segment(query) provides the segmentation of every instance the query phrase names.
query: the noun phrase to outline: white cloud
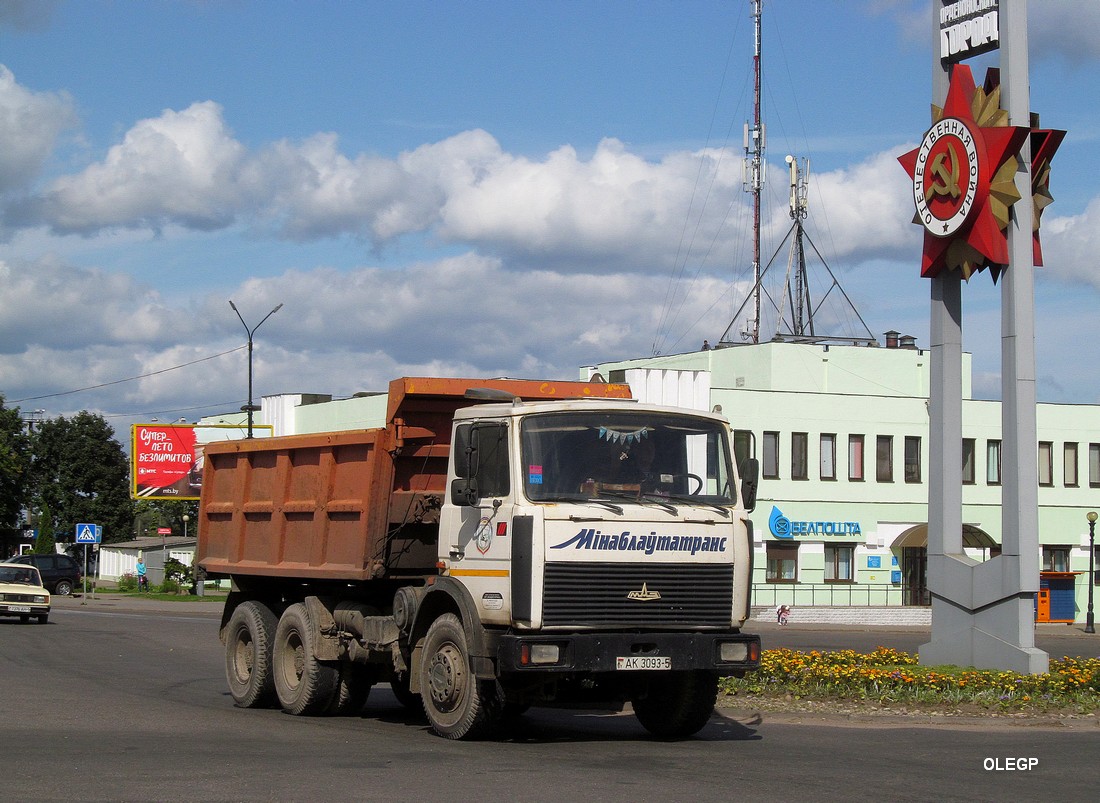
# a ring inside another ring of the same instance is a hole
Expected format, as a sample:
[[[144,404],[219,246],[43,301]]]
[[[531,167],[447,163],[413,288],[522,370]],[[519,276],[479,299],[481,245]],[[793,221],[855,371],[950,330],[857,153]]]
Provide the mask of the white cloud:
[[[540,161],[517,157],[500,158],[478,181],[452,188],[442,212],[442,235],[463,241],[486,243],[507,253],[521,254],[563,270],[584,271],[607,264],[639,271],[670,269],[695,194],[699,195],[698,205],[707,192],[725,199],[741,195],[739,161],[714,150],[703,153],[676,152],[655,163],[632,153],[618,140],[604,139],[588,161],[580,159],[573,147],[561,147]],[[699,241],[709,243],[718,237],[715,253],[729,252],[734,231],[720,232],[725,203],[716,202],[698,228]],[[698,175],[704,178],[698,187],[695,182]]]
[[[228,225],[240,211],[242,201],[238,174],[245,148],[233,138],[225,124],[220,105],[209,101],[195,104],[180,112],[167,110],[159,117],[140,121],[127,132],[122,142],[110,149],[105,159],[77,174],[54,179],[31,208],[30,217],[48,223],[56,232],[89,234],[112,227],[157,229],[171,222],[206,231]]]
[[[251,195],[262,200],[259,217],[274,220],[284,236],[294,240],[307,240],[351,233],[379,241],[426,228],[433,218],[438,204],[433,189],[405,171],[395,161],[363,155],[351,159],[338,151],[336,135],[318,134],[297,145],[283,141],[266,148],[250,161],[244,173],[244,180],[252,189]]]
[[[861,261],[874,256],[911,254],[914,244],[920,242],[920,229],[911,222],[914,214],[909,187],[909,180],[897,159],[904,147],[872,155],[849,168],[811,175],[811,212],[814,219],[825,221],[839,257]]]
[[[37,260],[0,260],[0,323],[0,353],[17,353],[32,347],[70,347],[129,344],[163,345],[183,322],[182,313],[167,309],[157,294],[125,274],[73,268],[47,256]]]
[[[63,93],[36,93],[18,84],[8,67],[0,65],[0,144],[0,194],[22,189],[37,176],[43,165],[50,156],[59,134],[76,123],[70,97]]]
[[[342,395],[383,388],[390,379],[405,374],[554,377],[572,378],[582,363],[649,353],[663,298],[629,275],[564,274],[548,271],[521,273],[506,270],[500,260],[471,254],[412,266],[399,272],[369,267],[342,273],[327,269],[288,272],[265,281],[249,280],[230,293],[247,321],[254,324],[278,302],[286,304],[255,336],[256,396],[278,392],[327,392]],[[165,370],[243,346],[244,331],[222,297],[209,296],[190,308],[172,308],[128,278],[42,260],[24,265],[0,264],[0,294],[14,301],[0,309],[0,386],[10,401],[154,374],[85,392],[24,402],[22,408],[44,406],[53,414],[83,409],[117,412],[178,410],[219,403],[239,406],[245,395],[246,360],[242,350],[175,370]],[[683,289],[691,306],[708,303],[727,288],[716,279]],[[707,333],[724,325],[723,311],[713,311],[703,325]],[[678,349],[695,348],[705,335],[702,329]],[[72,327],[82,315],[88,325]]]
[[[1100,251],[1100,198],[1092,200],[1081,215],[1065,217],[1054,217],[1049,209],[1042,217],[1040,233],[1043,251],[1044,271],[1048,271],[1054,277],[1100,287],[1100,272],[1096,265],[1096,256]]]

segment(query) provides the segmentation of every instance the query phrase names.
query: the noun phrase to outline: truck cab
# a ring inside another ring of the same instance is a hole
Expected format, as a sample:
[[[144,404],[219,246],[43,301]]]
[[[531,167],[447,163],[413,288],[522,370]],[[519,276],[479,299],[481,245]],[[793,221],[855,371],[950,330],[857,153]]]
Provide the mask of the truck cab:
[[[755,462],[747,460],[745,481],[738,483],[727,422],[718,415],[606,400],[527,402],[516,401],[457,410],[455,415],[447,497],[440,514],[439,563],[443,576],[458,582],[468,594],[484,632],[485,654],[506,697],[521,707],[584,691],[588,698],[630,699],[646,727],[672,736],[699,729],[713,708],[718,676],[748,672],[759,664],[759,639],[739,633],[749,613],[751,538],[747,513],[755,501]],[[449,699],[457,694],[443,672],[419,691]],[[680,722],[675,711],[692,712]]]

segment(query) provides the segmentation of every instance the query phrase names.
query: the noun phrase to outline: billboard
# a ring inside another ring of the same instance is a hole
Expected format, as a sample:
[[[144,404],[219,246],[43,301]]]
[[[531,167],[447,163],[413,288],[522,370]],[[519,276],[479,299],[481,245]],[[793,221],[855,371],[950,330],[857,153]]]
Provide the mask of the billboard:
[[[203,461],[203,445],[213,440],[234,440],[242,437],[242,428],[238,425],[150,424],[133,424],[132,428],[131,455],[131,496],[135,498],[156,499],[196,500],[200,498]],[[271,425],[254,425],[254,436],[265,437],[273,434]]]

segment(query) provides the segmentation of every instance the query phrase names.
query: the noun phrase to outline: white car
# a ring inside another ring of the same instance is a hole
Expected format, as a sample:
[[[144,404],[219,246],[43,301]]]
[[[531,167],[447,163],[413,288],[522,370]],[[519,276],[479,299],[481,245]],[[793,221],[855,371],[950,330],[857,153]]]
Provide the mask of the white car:
[[[0,563],[0,616],[19,616],[24,623],[35,617],[40,624],[47,624],[50,610],[50,594],[44,587],[37,567],[22,564]]]

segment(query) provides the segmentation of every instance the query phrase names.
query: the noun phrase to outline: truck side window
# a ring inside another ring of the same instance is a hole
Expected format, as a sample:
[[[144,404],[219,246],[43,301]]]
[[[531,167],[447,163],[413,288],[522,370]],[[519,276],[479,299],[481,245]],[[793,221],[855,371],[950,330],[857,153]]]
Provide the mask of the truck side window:
[[[482,498],[507,496],[510,489],[508,463],[508,430],[506,424],[493,422],[461,425],[457,428],[454,447],[456,460],[456,472],[461,476],[470,476],[475,480],[478,497]]]

